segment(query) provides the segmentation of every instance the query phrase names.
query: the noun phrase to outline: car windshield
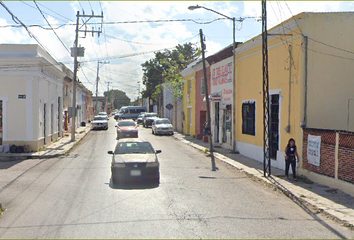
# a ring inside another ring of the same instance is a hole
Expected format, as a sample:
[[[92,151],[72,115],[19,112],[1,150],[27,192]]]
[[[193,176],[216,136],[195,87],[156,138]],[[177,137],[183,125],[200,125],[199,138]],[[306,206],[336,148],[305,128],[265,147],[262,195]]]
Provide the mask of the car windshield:
[[[155,113],[150,113],[146,114],[146,117],[157,117],[159,116]]]
[[[154,150],[149,142],[124,142],[122,143],[118,143],[115,150],[115,154],[150,154],[154,153]]]
[[[127,121],[121,121],[123,122],[119,122],[118,125],[120,127],[127,127],[131,126],[135,127],[136,126],[135,122]]]
[[[156,120],[156,125],[163,124],[171,124],[169,120],[165,119],[161,120]]]
[[[141,118],[145,115],[143,114],[141,114],[137,117],[140,118]]]
[[[104,116],[100,117],[94,117],[94,121],[97,121],[106,120],[106,117],[102,117]]]
[[[107,113],[103,112],[101,112],[97,115],[107,115]]]

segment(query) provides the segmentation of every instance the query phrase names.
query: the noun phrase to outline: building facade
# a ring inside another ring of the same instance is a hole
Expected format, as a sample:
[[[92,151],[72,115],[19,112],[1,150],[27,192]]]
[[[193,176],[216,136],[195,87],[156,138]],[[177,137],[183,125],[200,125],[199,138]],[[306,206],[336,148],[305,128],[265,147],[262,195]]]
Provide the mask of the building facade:
[[[1,86],[0,90],[1,120],[1,137],[0,144],[18,145],[29,145],[32,151],[38,151],[43,145],[48,145],[58,139],[62,135],[63,127],[62,120],[63,104],[63,82],[64,74],[59,63],[56,62],[47,52],[37,45],[33,44],[0,44],[0,62]]]
[[[182,113],[183,119],[183,133],[191,136],[195,136],[195,73],[193,69],[192,70],[192,66],[196,64],[196,62],[190,64],[187,68],[182,71],[181,74],[183,78],[183,115]]]

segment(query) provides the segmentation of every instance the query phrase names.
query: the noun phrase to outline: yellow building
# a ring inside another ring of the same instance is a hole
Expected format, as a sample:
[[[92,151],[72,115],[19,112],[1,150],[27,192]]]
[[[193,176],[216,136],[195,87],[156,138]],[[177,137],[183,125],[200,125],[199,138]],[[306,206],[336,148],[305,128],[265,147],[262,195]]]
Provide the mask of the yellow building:
[[[282,169],[285,167],[284,151],[289,138],[295,138],[300,156],[300,164],[303,168],[298,171],[307,176],[323,176],[336,177],[340,176],[340,164],[337,163],[335,171],[334,163],[335,154],[326,157],[322,151],[321,164],[317,165],[310,164],[306,158],[308,129],[317,129],[343,131],[354,131],[354,115],[354,103],[349,105],[350,99],[354,97],[353,77],[354,73],[353,62],[354,45],[352,44],[354,23],[354,13],[302,13],[270,29],[268,38],[270,107],[270,139],[272,166]],[[236,87],[235,91],[236,121],[235,133],[236,141],[236,148],[241,154],[259,161],[263,161],[263,141],[262,50],[262,37],[260,35],[238,46],[236,50]],[[323,144],[329,144],[327,138]],[[332,168],[336,174],[328,170]]]
[[[193,63],[181,72],[181,74],[183,78],[183,133],[191,136],[195,136],[195,81],[195,71],[191,67],[195,64]]]

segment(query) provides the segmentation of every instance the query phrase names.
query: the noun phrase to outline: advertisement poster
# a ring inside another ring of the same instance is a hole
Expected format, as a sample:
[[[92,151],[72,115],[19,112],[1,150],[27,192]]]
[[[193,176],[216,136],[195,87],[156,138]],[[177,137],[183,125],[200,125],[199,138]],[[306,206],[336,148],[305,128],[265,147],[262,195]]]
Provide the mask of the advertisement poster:
[[[307,159],[309,163],[314,165],[316,166],[320,166],[320,160],[321,142],[321,136],[317,136],[311,135],[309,133],[308,138],[307,155]]]

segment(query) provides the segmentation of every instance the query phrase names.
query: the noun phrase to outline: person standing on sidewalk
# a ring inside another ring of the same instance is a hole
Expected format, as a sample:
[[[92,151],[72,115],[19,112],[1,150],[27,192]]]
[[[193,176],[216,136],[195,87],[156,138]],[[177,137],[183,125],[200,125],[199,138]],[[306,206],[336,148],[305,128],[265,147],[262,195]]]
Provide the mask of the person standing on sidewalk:
[[[286,162],[285,170],[285,174],[288,179],[289,179],[288,173],[289,175],[289,168],[291,164],[292,169],[293,177],[295,181],[297,180],[296,173],[296,161],[299,161],[299,157],[296,146],[295,141],[293,138],[290,138],[286,147],[285,152],[285,164]]]

